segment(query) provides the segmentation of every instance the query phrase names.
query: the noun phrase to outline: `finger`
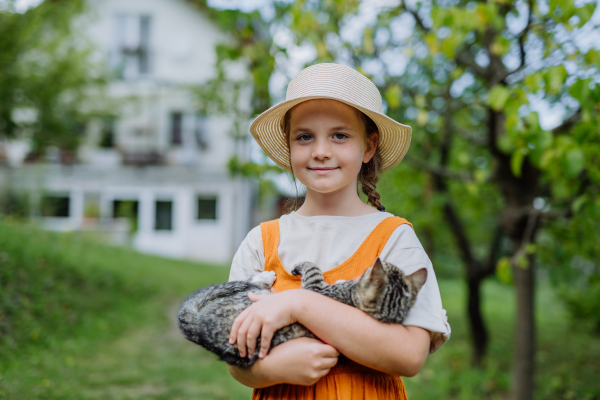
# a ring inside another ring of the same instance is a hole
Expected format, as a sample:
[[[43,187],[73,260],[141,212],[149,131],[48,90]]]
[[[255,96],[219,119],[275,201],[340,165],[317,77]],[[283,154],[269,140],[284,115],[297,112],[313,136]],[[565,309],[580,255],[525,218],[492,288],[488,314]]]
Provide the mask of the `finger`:
[[[247,342],[246,337],[250,326],[253,321],[253,317],[251,316],[245,319],[245,320],[239,329],[237,338],[238,350],[241,357],[246,357],[246,344]]]
[[[249,358],[253,356],[256,348],[257,339],[261,331],[262,325],[258,318],[255,318],[252,324],[249,329],[246,337],[247,349]]]
[[[265,325],[262,326],[261,337],[261,346],[260,348],[258,357],[260,358],[264,358],[268,353],[269,349],[271,345],[271,341],[274,333],[272,329]]]
[[[338,360],[338,358],[336,357],[334,358],[324,358],[322,364],[322,368],[326,369],[328,370],[332,368],[337,364]]]
[[[267,294],[256,294],[252,292],[248,292],[248,297],[251,301],[256,302],[260,300],[261,300],[267,296],[269,295]]]
[[[328,345],[323,345],[325,346],[322,352],[322,356],[324,357],[333,358],[337,358],[340,354],[338,350],[332,346]]]
[[[235,319],[232,325],[231,331],[230,332],[229,343],[233,345],[234,344],[236,343],[237,338],[238,334],[238,330],[245,320],[249,312],[248,313],[248,308],[247,308],[241,312]]]

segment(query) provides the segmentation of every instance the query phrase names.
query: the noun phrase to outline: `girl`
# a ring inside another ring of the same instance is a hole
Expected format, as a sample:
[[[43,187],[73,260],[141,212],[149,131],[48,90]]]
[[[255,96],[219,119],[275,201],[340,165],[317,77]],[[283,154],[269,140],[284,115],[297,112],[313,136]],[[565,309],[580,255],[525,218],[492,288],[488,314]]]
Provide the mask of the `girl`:
[[[243,384],[255,388],[252,399],[407,399],[401,376],[414,376],[422,367],[428,354],[434,352],[449,338],[450,330],[441,302],[438,286],[432,266],[409,222],[385,212],[375,186],[380,172],[391,168],[401,161],[409,146],[411,129],[383,115],[380,92],[369,79],[353,69],[335,64],[316,64],[301,71],[289,84],[285,101],[264,112],[251,125],[250,131],[266,153],[279,165],[294,174],[306,187],[306,200],[299,210],[254,228],[242,243],[232,262],[230,280],[245,280],[262,271],[273,270],[277,276],[273,289],[278,293],[264,296],[248,295],[255,303],[237,317],[231,330],[230,343],[237,343],[241,357],[255,350],[257,337],[261,337],[259,360],[249,369],[227,366],[233,377]],[[300,289],[300,278],[289,273],[298,262],[311,261],[320,266],[328,283],[358,278],[379,257],[408,273],[427,267],[428,277],[403,325],[382,323],[356,309],[314,292]],[[268,351],[275,330],[297,321],[309,329],[320,339],[300,338],[282,344]],[[361,200],[357,193],[358,181],[371,206]]]

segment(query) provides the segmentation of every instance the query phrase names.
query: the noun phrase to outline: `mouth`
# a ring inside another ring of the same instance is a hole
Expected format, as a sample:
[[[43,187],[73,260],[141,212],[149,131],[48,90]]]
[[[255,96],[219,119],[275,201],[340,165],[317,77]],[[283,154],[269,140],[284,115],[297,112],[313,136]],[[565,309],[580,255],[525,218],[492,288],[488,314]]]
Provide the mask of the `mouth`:
[[[314,167],[310,168],[310,166],[308,169],[314,172],[319,175],[325,175],[330,173],[338,169],[340,167]]]

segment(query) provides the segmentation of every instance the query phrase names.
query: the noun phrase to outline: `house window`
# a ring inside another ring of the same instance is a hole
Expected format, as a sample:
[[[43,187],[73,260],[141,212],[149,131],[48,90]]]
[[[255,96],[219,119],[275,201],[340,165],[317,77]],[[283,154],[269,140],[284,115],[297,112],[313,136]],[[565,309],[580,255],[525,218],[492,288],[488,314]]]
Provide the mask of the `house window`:
[[[171,145],[181,145],[183,142],[182,134],[183,122],[183,114],[180,112],[172,112],[171,115]]]
[[[155,214],[155,230],[165,230],[169,231],[172,230],[173,201],[156,201]]]
[[[151,16],[137,15],[119,14],[115,16],[115,48],[114,63],[120,77],[124,79],[134,78],[146,74],[150,73],[150,40]]]
[[[124,218],[128,220],[130,224],[130,228],[131,232],[136,232],[138,228],[138,218],[139,202],[136,200],[113,200],[113,218]]]
[[[194,134],[196,141],[197,146],[203,150],[207,149],[208,145],[207,117],[204,115],[195,115],[195,127]]]
[[[197,220],[217,220],[217,199],[216,195],[211,197],[198,197],[197,202]]]
[[[106,117],[102,119],[102,122],[100,136],[99,146],[103,148],[114,148],[115,132],[115,125],[116,121],[114,117]]]
[[[41,206],[41,210],[42,216],[47,217],[70,217],[70,197],[67,195],[47,195],[42,197]]]

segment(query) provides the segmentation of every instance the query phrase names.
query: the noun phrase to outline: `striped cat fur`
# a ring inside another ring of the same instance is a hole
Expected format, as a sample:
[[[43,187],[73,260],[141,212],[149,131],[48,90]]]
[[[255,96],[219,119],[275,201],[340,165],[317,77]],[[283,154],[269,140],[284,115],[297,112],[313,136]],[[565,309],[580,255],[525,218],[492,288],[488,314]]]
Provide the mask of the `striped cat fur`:
[[[212,285],[200,289],[189,296],[182,303],[178,312],[178,324],[185,338],[216,354],[222,360],[230,364],[242,367],[251,367],[257,359],[260,342],[259,337],[255,353],[246,358],[240,357],[236,345],[230,345],[228,339],[233,322],[239,313],[252,304],[247,295],[249,291],[259,294],[268,294],[276,278],[274,272],[266,271],[255,276],[247,281],[235,281]],[[418,292],[426,281],[427,273],[425,268],[420,269],[410,275],[406,275],[395,266],[377,259],[374,265],[370,268],[356,281],[339,281],[332,285],[327,284],[324,280],[322,271],[316,264],[308,262],[300,263],[293,268],[292,274],[302,276],[302,288],[314,291],[359,309],[378,320],[389,323],[401,323],[416,300]],[[294,323],[276,331],[272,339],[271,348],[298,337],[315,337],[310,331],[300,324]]]

